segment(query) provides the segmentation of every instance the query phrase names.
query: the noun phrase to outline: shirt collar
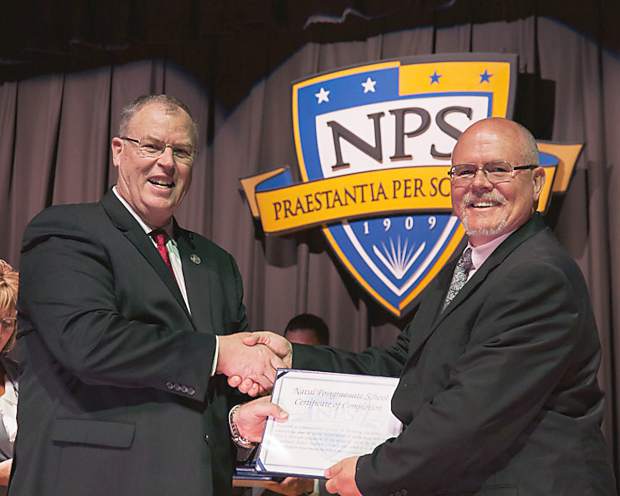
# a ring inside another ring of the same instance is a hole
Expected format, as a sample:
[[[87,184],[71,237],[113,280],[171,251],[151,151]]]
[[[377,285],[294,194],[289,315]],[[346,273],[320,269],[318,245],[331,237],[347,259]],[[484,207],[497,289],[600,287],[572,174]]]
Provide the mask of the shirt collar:
[[[139,224],[146,234],[149,235],[154,229],[146,224],[138,214],[134,210],[130,205],[120,194],[117,189],[116,185],[111,189],[115,195],[123,205],[135,219]],[[170,220],[168,224],[159,228],[163,230],[167,233],[168,237],[172,242],[176,244],[173,234],[173,229],[172,220]]]
[[[486,261],[499,245],[511,235],[515,231],[513,230],[490,241],[484,244],[474,247],[468,243],[468,247],[472,248],[472,263],[475,270],[481,267],[484,262]]]

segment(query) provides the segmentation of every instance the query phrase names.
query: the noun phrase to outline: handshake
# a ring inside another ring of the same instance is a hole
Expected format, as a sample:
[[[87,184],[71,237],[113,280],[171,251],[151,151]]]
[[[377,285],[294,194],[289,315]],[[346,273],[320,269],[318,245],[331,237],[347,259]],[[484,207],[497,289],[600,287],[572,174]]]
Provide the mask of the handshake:
[[[227,375],[229,385],[252,397],[261,396],[271,391],[274,382],[277,368],[292,368],[292,344],[280,335],[266,331],[238,333],[219,337],[219,350],[216,373]],[[287,421],[288,413],[272,402],[270,397],[264,397],[234,408],[231,412],[229,421],[233,424],[244,441],[255,443],[261,441],[268,416],[278,422]],[[362,496],[355,481],[358,456],[350,456],[329,467],[324,474],[327,479],[326,488],[329,493],[345,496]],[[304,486],[308,481],[288,476],[281,484],[276,484],[271,489],[280,494],[301,494],[299,487],[304,491],[312,488]]]
[[[219,349],[216,369],[216,373],[226,375],[230,386],[249,396],[254,397],[268,393],[272,389],[277,368],[290,368],[292,364],[292,344],[281,336],[272,332],[264,331],[257,332],[245,332],[229,335],[219,336]]]

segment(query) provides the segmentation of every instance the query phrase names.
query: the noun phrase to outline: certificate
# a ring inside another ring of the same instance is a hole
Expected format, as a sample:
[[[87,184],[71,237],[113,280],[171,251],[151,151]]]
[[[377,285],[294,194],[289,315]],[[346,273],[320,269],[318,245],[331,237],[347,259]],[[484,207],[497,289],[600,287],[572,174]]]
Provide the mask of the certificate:
[[[396,378],[283,369],[278,371],[271,400],[289,413],[288,421],[276,423],[271,417],[267,422],[256,465],[257,470],[270,473],[314,477],[323,477],[324,470],[345,457],[370,453],[378,445],[401,432],[403,426],[391,412],[391,399],[398,382]]]

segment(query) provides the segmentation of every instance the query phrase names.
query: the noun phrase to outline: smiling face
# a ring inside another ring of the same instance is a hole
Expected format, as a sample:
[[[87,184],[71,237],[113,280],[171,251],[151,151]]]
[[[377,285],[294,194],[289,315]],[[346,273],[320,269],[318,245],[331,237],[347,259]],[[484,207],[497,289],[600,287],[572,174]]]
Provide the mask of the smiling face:
[[[494,185],[489,182],[483,172],[479,171],[471,182],[464,186],[455,186],[453,182],[451,188],[453,213],[461,220],[473,246],[479,246],[516,229],[525,223],[533,213],[544,182],[544,172],[541,167],[531,170],[517,170],[512,180]],[[474,164],[479,166],[487,162],[506,161],[514,166],[538,163],[537,151],[534,140],[526,129],[514,122],[505,119],[494,118],[476,122],[462,134],[455,147],[452,156],[452,164]]]
[[[167,147],[159,158],[145,158],[138,153],[138,144],[116,137],[112,141],[113,162],[118,169],[117,191],[123,197],[148,226],[155,228],[162,227],[168,223],[190,186],[192,171],[191,165],[180,163],[174,159],[172,147]],[[138,140],[151,139],[169,144],[173,146],[194,147],[192,122],[190,116],[182,109],[157,103],[149,103],[136,112],[127,124],[125,136]]]

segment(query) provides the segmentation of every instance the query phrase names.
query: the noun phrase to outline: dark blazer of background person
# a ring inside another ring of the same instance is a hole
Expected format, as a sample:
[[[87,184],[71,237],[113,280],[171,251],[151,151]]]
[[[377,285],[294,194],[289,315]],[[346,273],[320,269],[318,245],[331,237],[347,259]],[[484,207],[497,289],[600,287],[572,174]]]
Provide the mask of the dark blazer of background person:
[[[599,425],[603,414],[603,396],[595,382],[600,359],[599,345],[587,289],[578,268],[537,215],[503,242],[476,272],[442,314],[441,309],[456,262],[447,265],[425,292],[415,317],[390,350],[371,349],[359,354],[294,344],[293,367],[400,376],[400,381],[392,400],[392,410],[405,425],[402,435],[377,447],[372,454],[359,458],[355,480],[363,495],[407,494],[411,495],[450,494],[519,496],[552,495],[573,496],[617,494]]]
[[[20,385],[19,422],[11,495],[106,496],[169,495],[202,496],[230,494],[233,459],[227,421],[229,405],[224,376],[210,377],[215,344],[214,333],[225,334],[247,327],[240,275],[232,257],[207,239],[174,225],[191,311],[190,315],[175,280],[146,233],[111,191],[100,203],[50,207],[33,220],[25,233],[21,266],[21,289],[19,303],[19,346],[26,360]]]

